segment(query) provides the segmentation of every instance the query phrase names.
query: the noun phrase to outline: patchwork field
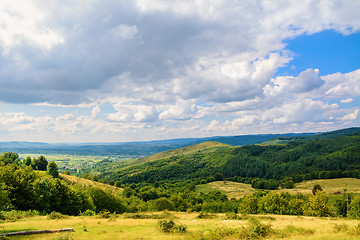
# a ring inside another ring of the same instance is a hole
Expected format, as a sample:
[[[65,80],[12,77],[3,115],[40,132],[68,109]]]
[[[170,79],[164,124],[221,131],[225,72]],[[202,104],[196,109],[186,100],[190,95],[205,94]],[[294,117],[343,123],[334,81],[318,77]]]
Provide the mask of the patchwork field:
[[[45,217],[36,217],[24,219],[20,221],[7,223],[0,223],[0,232],[8,232],[30,230],[69,228],[73,227],[76,232],[70,233],[45,234],[26,236],[14,236],[10,239],[24,240],[22,239],[71,239],[87,240],[98,239],[144,239],[142,240],[168,239],[235,239],[219,235],[231,232],[232,229],[247,227],[250,217],[257,218],[263,224],[270,224],[270,228],[274,231],[265,239],[323,239],[325,240],[346,239],[350,240],[359,239],[360,230],[358,227],[359,221],[336,218],[322,218],[272,215],[242,216],[243,220],[226,220],[226,214],[220,214],[212,215],[212,219],[198,219],[198,213],[172,213],[175,223],[187,226],[187,233],[183,234],[177,233],[164,233],[158,227],[158,219],[133,219],[125,218],[125,215],[119,215],[115,218],[105,219],[100,219],[95,216],[89,217],[72,217],[65,219],[53,220],[49,220]]]

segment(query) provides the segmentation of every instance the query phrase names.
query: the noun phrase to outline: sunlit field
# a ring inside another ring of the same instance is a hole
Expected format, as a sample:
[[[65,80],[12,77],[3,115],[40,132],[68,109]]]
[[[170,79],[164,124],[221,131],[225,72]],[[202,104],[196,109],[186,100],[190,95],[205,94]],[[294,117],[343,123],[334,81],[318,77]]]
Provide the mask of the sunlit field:
[[[61,233],[21,236],[12,236],[11,239],[77,239],[81,240],[102,239],[211,239],[235,239],[230,236],[227,238],[223,235],[231,229],[234,229],[248,226],[249,219],[254,218],[258,219],[264,225],[269,224],[273,231],[266,239],[322,239],[326,240],[337,239],[359,239],[359,235],[360,231],[358,227],[359,221],[336,218],[323,218],[273,215],[240,216],[241,220],[228,220],[225,214],[211,214],[209,219],[199,219],[199,213],[172,213],[171,216],[176,224],[181,224],[186,226],[186,233],[166,233],[161,231],[158,226],[159,219],[132,219],[126,218],[126,215],[119,215],[106,219],[101,219],[96,216],[86,217],[71,217],[64,219],[50,220],[45,217],[34,217],[15,222],[1,223],[0,227],[1,231],[11,232],[22,231],[67,228],[74,228],[75,231],[71,233]],[[211,230],[212,235],[209,234]]]

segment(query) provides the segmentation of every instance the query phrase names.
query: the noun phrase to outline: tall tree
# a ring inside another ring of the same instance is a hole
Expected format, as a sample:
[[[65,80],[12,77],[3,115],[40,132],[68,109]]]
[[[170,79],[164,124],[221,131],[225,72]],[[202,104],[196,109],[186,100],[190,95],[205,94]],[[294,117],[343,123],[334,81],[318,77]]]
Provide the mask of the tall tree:
[[[59,175],[58,168],[57,164],[53,161],[51,161],[47,166],[47,174],[51,175],[53,178],[57,178]]]

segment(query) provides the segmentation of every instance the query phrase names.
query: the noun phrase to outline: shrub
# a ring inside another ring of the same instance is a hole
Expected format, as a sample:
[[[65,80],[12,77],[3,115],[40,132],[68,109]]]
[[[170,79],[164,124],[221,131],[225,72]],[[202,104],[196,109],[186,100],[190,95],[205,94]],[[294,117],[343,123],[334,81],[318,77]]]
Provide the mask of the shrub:
[[[165,220],[160,220],[158,223],[158,227],[162,232],[169,233],[186,233],[187,231],[187,226],[186,226],[180,223],[178,224],[176,224],[173,220],[169,219],[171,220],[163,219]]]
[[[94,216],[95,214],[96,213],[92,210],[88,209],[85,211],[80,213],[79,215],[82,216]]]
[[[204,212],[200,212],[198,216],[195,218],[204,219],[212,219],[217,218],[217,215],[213,214],[211,214]]]
[[[54,211],[50,213],[47,217],[47,218],[52,220],[59,219],[67,218],[67,216],[62,214],[63,213],[61,213]]]
[[[110,214],[112,214],[107,210],[103,210],[98,213],[98,218],[102,218],[105,219],[110,218]]]
[[[285,238],[289,237],[291,235],[301,235],[301,236],[314,234],[314,230],[310,229],[306,229],[301,227],[297,227],[290,225],[288,225],[279,233],[280,237]]]
[[[245,229],[245,233],[246,233],[248,239],[253,239],[264,238],[270,235],[274,232],[270,224],[263,224],[258,220],[253,218],[249,220],[249,226]]]

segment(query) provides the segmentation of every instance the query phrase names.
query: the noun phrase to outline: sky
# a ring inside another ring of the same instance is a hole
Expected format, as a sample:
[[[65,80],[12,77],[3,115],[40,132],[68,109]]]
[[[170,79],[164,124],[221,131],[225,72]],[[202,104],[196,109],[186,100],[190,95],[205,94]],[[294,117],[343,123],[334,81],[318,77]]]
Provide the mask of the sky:
[[[360,33],[359,0],[278,0],[274,1],[262,0],[171,0],[77,0],[1,0],[0,5],[0,141],[83,142],[113,142],[142,141],[177,138],[296,132],[321,132],[360,126]]]

